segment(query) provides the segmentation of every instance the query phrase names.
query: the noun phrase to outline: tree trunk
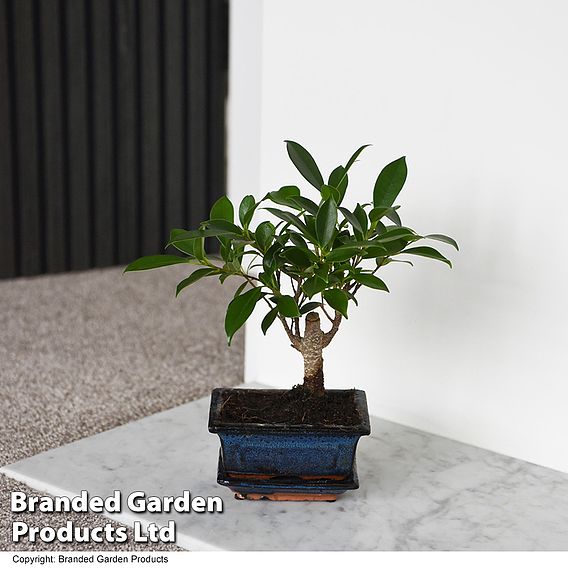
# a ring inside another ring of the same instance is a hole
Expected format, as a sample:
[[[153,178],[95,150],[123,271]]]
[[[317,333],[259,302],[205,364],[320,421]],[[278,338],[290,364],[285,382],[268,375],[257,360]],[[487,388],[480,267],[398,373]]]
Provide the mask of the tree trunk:
[[[301,351],[304,361],[304,386],[314,394],[322,395],[324,391],[323,360],[322,352],[323,348],[323,333],[321,329],[319,315],[315,312],[310,312],[306,317],[305,333],[301,346]]]

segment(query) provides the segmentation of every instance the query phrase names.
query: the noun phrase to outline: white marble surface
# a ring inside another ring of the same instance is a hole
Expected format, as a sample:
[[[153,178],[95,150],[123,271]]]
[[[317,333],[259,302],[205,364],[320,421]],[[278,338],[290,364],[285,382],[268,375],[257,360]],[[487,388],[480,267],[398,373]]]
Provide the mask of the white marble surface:
[[[149,495],[180,495],[185,488],[195,496],[221,495],[226,508],[223,514],[118,514],[113,517],[129,525],[136,519],[165,525],[173,517],[176,521],[179,546],[195,550],[544,550],[568,550],[568,475],[377,419],[372,419],[372,436],[361,439],[357,458],[361,489],[347,493],[334,503],[295,503],[235,501],[231,492],[216,485],[218,438],[207,431],[208,399],[202,399],[3,467],[2,472],[39,490],[58,495],[76,495],[84,488],[92,495],[106,496],[119,489],[126,495],[135,490],[145,491]]]

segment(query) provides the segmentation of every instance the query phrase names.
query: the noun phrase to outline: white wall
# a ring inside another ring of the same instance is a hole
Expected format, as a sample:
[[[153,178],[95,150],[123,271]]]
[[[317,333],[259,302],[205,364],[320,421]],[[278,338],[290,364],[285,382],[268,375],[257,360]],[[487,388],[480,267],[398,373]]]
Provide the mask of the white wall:
[[[474,0],[379,0],[275,0],[259,5],[252,28],[244,17],[232,21],[232,46],[236,49],[251,40],[251,28],[262,56],[254,69],[256,83],[232,70],[231,97],[260,97],[256,107],[231,105],[231,159],[249,158],[243,145],[252,135],[246,124],[260,124],[251,141],[257,151],[249,161],[252,183],[230,178],[230,192],[234,200],[249,192],[259,195],[288,183],[304,184],[286,156],[283,139],[294,139],[310,148],[326,174],[362,143],[374,143],[353,170],[350,201],[368,200],[378,170],[390,160],[407,155],[410,175],[400,200],[403,221],[421,232],[442,232],[456,237],[462,252],[448,255],[455,261],[455,269],[422,258],[411,268],[404,265],[387,266],[382,274],[392,293],[361,293],[360,303],[325,354],[327,386],[365,388],[371,411],[381,417],[568,472],[568,295],[567,161],[568,157],[568,36],[565,32],[568,6],[564,1]],[[301,361],[276,325],[264,339],[258,325],[261,310],[247,328],[246,379],[287,387],[302,380]],[[233,0],[233,17],[252,8],[249,0]]]

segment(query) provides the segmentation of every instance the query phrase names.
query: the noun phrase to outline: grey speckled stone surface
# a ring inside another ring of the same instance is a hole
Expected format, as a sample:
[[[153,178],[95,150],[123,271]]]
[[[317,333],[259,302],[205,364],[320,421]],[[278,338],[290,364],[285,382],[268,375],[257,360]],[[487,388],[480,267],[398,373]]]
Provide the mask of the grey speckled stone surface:
[[[243,337],[238,333],[231,348],[227,348],[223,328],[224,310],[233,293],[230,283],[222,288],[216,280],[200,281],[176,300],[174,296],[176,282],[188,274],[188,267],[173,266],[155,271],[123,275],[119,268],[0,281],[0,466],[175,406],[205,395],[214,386],[228,386],[242,381]],[[0,549],[55,549],[53,545],[14,545],[10,540],[13,515],[9,511],[9,491],[27,488],[0,474]],[[63,525],[68,519],[85,526],[100,525],[100,517],[92,514],[33,515],[32,519],[19,513],[18,518],[40,524]],[[58,549],[77,549],[124,550],[132,548],[132,544],[103,545],[59,545]],[[142,550],[175,549],[167,545],[137,546]]]
[[[344,494],[334,503],[236,501],[229,490],[215,485],[219,441],[206,429],[209,399],[204,398],[6,467],[6,472],[39,488],[58,494],[78,494],[83,488],[96,495],[106,496],[119,488],[125,496],[134,491],[144,491],[148,495],[180,495],[185,488],[200,496],[220,495],[226,507],[222,514],[173,513],[132,515],[127,509],[116,517],[127,524],[137,520],[166,524],[169,519],[176,519],[179,544],[190,549],[263,550],[568,550],[568,475],[378,419],[372,419],[372,435],[360,440],[357,460],[361,489]]]

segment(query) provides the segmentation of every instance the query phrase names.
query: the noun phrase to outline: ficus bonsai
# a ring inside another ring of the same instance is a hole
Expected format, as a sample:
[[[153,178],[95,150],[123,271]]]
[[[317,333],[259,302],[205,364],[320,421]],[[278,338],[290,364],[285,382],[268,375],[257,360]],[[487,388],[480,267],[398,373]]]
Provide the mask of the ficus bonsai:
[[[172,229],[167,245],[182,254],[145,256],[129,264],[124,271],[137,271],[184,263],[202,265],[177,285],[176,296],[201,278],[218,277],[222,283],[231,276],[243,279],[227,309],[225,327],[229,345],[236,332],[242,327],[259,303],[268,310],[260,326],[264,335],[277,319],[281,323],[294,349],[302,355],[304,363],[304,387],[314,394],[324,393],[323,351],[335,337],[343,318],[347,318],[350,302],[357,304],[356,294],[362,286],[388,293],[387,285],[375,273],[391,262],[413,263],[403,258],[407,255],[416,255],[444,262],[451,267],[451,262],[433,247],[413,245],[424,238],[459,247],[453,238],[439,234],[420,235],[402,224],[395,201],[406,180],[407,172],[405,156],[386,165],[376,178],[371,203],[358,204],[353,210],[341,206],[349,184],[348,173],[367,145],[359,147],[345,165],[333,169],[326,182],[311,154],[298,143],[286,140],[287,154],[304,179],[314,188],[311,196],[304,195],[298,186],[288,185],[267,193],[259,202],[251,194],[243,197],[236,215],[230,199],[222,196],[211,208],[210,217],[194,230]],[[218,239],[220,255],[206,254],[204,244],[207,238]],[[272,218],[253,225],[255,214],[262,209]],[[326,332],[322,330],[321,317],[329,320]]]

